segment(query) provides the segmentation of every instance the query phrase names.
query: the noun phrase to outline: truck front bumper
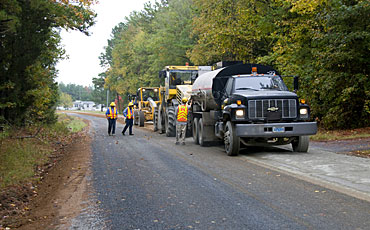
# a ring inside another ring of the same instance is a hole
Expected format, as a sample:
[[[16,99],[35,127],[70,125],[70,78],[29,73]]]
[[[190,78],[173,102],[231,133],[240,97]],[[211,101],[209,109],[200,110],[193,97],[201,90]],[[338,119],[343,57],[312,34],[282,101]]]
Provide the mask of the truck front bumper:
[[[317,133],[317,122],[296,122],[294,123],[277,123],[255,124],[235,124],[236,130],[236,136],[241,137],[287,137],[300,136],[313,135]]]

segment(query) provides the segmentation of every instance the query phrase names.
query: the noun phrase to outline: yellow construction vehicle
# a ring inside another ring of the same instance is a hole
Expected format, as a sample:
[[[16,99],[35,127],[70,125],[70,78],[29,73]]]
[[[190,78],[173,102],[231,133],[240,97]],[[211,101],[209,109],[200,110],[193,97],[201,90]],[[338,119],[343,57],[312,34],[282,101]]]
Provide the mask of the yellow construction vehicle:
[[[185,97],[189,98],[191,94],[192,85],[196,78],[203,73],[213,70],[211,66],[166,66],[165,69],[159,72],[159,77],[164,78],[165,86],[160,88],[160,92],[161,98],[160,102],[159,107],[155,109],[154,113],[153,122],[153,127],[154,131],[158,130],[162,133],[166,133],[167,136],[175,136],[176,131],[175,129],[176,123],[176,119],[175,115],[176,107],[181,103],[181,99]],[[189,131],[191,126],[192,125],[188,125]]]
[[[155,110],[158,106],[160,102],[160,91],[159,87],[142,87],[138,89],[138,90],[134,100],[135,109],[134,110],[134,125],[138,125],[143,128],[145,122],[148,121],[153,121],[154,113]]]

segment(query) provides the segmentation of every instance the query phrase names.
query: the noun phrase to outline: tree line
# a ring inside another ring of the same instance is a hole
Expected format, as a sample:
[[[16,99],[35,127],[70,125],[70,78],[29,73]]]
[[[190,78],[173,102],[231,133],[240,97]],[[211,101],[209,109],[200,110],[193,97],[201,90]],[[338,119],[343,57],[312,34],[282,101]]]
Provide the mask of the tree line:
[[[105,105],[107,101],[107,89],[104,89],[104,81],[100,78],[93,78],[94,86],[87,86],[72,84],[74,83],[65,84],[62,82],[58,84],[59,94],[59,99],[57,104],[66,108],[70,108],[73,104],[72,102],[77,100],[86,101],[92,101],[97,104],[101,104]],[[108,93],[109,98],[108,99],[109,102],[115,99],[116,94],[112,93]]]
[[[139,86],[159,86],[158,71],[167,65],[183,65],[187,62],[196,65],[210,65],[221,60],[230,61],[238,60],[248,63],[257,63],[271,65],[284,75],[300,75],[300,88],[299,94],[311,105],[312,115],[324,128],[356,128],[370,125],[370,83],[369,79],[370,63],[370,2],[365,0],[215,0],[163,0],[153,3],[146,3],[143,10],[133,12],[114,28],[104,52],[100,55],[101,65],[108,69],[101,78],[105,80],[105,87],[125,96],[129,93],[134,93]]]
[[[95,3],[95,0],[76,0],[72,1],[66,0],[0,0],[0,7],[0,110],[0,124],[9,123],[7,124],[24,125],[28,123],[37,121],[50,123],[55,121],[55,106],[58,99],[58,86],[55,80],[57,75],[57,71],[55,67],[58,60],[64,57],[64,51],[60,43],[60,33],[61,29],[73,30],[78,30],[88,35],[87,29],[94,24],[95,13],[91,10],[90,6]]]

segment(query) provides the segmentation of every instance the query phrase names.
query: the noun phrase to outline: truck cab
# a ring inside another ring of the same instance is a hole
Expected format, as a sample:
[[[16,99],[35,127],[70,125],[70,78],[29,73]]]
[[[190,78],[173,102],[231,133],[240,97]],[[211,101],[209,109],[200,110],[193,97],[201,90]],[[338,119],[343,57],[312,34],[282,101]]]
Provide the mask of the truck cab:
[[[193,89],[193,115],[194,119],[193,128],[193,134],[195,142],[203,145],[206,140],[210,141],[215,137],[223,140],[225,146],[225,150],[228,155],[237,155],[241,145],[277,145],[292,144],[293,151],[302,152],[307,152],[309,144],[309,135],[314,135],[317,131],[317,126],[316,122],[310,122],[310,109],[304,100],[300,100],[295,92],[298,90],[298,77],[294,77],[294,92],[289,91],[282,78],[276,71],[269,67],[256,64],[242,64],[244,65],[232,66],[198,77],[199,83],[195,82]],[[212,128],[215,135],[212,136]]]

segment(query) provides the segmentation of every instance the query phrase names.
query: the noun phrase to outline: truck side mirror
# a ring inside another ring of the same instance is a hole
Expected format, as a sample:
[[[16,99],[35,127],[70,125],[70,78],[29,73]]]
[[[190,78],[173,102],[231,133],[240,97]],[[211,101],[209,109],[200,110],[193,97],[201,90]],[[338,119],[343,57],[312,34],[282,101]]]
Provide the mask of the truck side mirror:
[[[294,90],[295,92],[298,91],[299,87],[299,77],[298,76],[294,76],[293,80],[294,79],[293,85],[294,83]]]

